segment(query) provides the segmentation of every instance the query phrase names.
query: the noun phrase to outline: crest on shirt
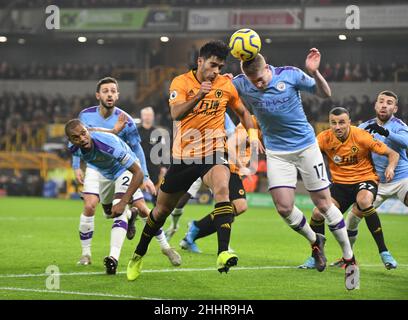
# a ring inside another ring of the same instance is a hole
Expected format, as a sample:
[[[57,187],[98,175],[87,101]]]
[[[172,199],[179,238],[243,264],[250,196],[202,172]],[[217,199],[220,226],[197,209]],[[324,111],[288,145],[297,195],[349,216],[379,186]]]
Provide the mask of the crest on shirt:
[[[333,157],[333,161],[336,163],[340,163],[342,161],[342,157],[338,155],[336,155]]]
[[[175,90],[171,92],[170,95],[170,100],[172,100],[176,98],[177,96],[177,91]]]
[[[278,82],[276,86],[276,88],[280,91],[284,91],[286,88],[286,86],[284,82]]]
[[[223,95],[223,91],[219,89],[218,88],[215,92],[215,97],[217,98],[221,98]]]
[[[352,146],[351,149],[351,153],[355,154],[356,153],[359,151],[358,147],[354,146]]]

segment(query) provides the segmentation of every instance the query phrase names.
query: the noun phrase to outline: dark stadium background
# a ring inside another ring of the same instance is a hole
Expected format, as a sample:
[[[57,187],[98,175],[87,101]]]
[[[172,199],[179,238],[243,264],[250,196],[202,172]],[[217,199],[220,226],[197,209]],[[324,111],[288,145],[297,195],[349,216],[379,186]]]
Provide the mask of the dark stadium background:
[[[327,112],[334,104],[348,108],[355,124],[373,116],[373,103],[379,90],[391,89],[400,96],[398,116],[407,121],[408,69],[407,65],[408,47],[407,41],[408,25],[404,13],[408,11],[407,1],[359,1],[361,29],[348,31],[335,13],[354,3],[350,1],[326,0],[257,1],[229,0],[177,0],[163,1],[131,0],[23,1],[0,0],[0,194],[75,198],[79,189],[72,177],[62,129],[65,121],[77,116],[79,111],[96,103],[94,95],[96,81],[105,76],[114,76],[119,80],[121,97],[118,105],[138,119],[143,107],[152,106],[156,113],[156,125],[170,131],[172,127],[167,104],[169,83],[174,75],[185,71],[194,65],[198,48],[209,39],[220,39],[226,41],[237,28],[248,27],[257,31],[262,39],[262,52],[273,65],[294,65],[302,68],[306,54],[311,47],[317,47],[322,53],[321,71],[332,87],[333,97],[325,100],[303,95],[304,106],[308,118],[318,132],[327,127]],[[46,29],[46,7],[55,4],[60,10],[60,30]],[[245,184],[249,191],[265,192],[265,173],[261,165],[256,184]],[[226,72],[239,73],[239,62],[229,56]],[[340,40],[339,35],[345,35],[347,40]],[[163,43],[163,37],[168,37],[168,41]]]

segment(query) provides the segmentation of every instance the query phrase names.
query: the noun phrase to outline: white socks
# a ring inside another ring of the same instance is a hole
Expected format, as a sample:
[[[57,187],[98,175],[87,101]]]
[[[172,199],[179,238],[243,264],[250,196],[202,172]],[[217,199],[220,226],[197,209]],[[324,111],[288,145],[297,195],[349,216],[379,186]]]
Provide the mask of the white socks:
[[[160,228],[158,234],[155,235],[155,237],[159,244],[161,249],[166,249],[170,248],[170,246],[165,236],[165,234],[162,229],[163,228]],[[141,217],[142,220],[146,223],[147,218],[145,217]]]
[[[127,205],[125,211],[119,216],[114,218],[114,220],[111,231],[111,235],[110,252],[109,256],[114,257],[118,262],[123,243],[125,239],[127,231],[128,225],[128,221],[131,216],[131,212]],[[113,206],[120,201],[118,198],[113,201]]]
[[[171,216],[171,228],[176,229],[178,228],[178,222],[180,218],[183,213],[183,208],[176,208],[172,211]]]
[[[295,206],[294,206],[293,210],[289,216],[284,218],[284,219],[289,226],[294,230],[302,235],[307,239],[309,240],[310,244],[311,244],[315,243],[316,239],[316,235],[315,233],[311,228],[306,219],[306,218],[302,212]]]
[[[358,217],[350,210],[348,213],[346,220],[346,226],[349,239],[351,246],[352,248],[357,238],[358,232],[358,226],[362,219]]]
[[[82,213],[80,217],[79,231],[81,244],[82,248],[82,255],[87,255],[91,256],[91,245],[94,229],[94,216],[88,217],[86,216]]]
[[[343,257],[346,259],[351,259],[353,256],[353,252],[348,238],[347,231],[345,227],[345,223],[342,215],[339,209],[333,204],[332,204],[330,208],[324,213],[322,212],[323,216],[324,215],[330,230],[339,244],[341,248],[343,253]]]

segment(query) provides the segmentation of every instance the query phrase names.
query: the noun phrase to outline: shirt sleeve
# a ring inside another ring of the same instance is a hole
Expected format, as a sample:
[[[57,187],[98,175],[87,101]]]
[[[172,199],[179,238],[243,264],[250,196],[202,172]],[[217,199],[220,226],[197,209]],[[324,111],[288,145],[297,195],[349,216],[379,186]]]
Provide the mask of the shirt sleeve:
[[[405,125],[404,127],[399,127],[397,131],[389,131],[389,134],[387,138],[392,142],[399,146],[400,148],[404,148],[404,149],[408,148],[408,129]]]
[[[243,105],[243,104],[240,98],[237,90],[231,80],[230,82],[230,99],[228,103],[228,106],[233,109],[236,110],[239,106]]]
[[[319,147],[322,152],[324,152],[325,148],[325,144],[324,139],[325,141],[325,135],[324,131],[320,133],[316,136]]]
[[[79,157],[75,155],[73,155],[72,158],[72,168],[75,170],[80,168],[80,157]]]
[[[119,143],[113,147],[113,151],[112,155],[121,165],[127,169],[132,166],[135,162],[136,160],[135,156],[130,149],[131,148],[125,148],[127,147],[123,144]]]
[[[297,68],[294,68],[293,75],[295,83],[295,87],[299,90],[308,92],[314,94],[316,91],[316,84],[315,79],[311,77],[301,70]]]
[[[387,145],[384,143],[376,139],[370,134],[366,131],[362,130],[362,136],[364,143],[368,148],[371,152],[374,152],[378,154],[383,155],[386,153],[387,149]]]
[[[181,76],[174,78],[172,82],[169,89],[169,103],[170,107],[176,104],[182,103],[187,101],[187,90],[183,76]]]

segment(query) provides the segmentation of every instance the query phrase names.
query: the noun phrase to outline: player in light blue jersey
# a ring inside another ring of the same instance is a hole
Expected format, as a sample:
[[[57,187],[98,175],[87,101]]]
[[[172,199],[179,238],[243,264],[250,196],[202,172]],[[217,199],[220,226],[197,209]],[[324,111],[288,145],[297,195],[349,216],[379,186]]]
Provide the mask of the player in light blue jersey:
[[[358,270],[352,249],[349,242],[342,214],[332,201],[329,189],[330,184],[321,152],[317,144],[314,130],[307,120],[301,101],[300,91],[306,91],[322,97],[328,97],[332,94],[329,86],[318,70],[321,58],[320,52],[314,47],[309,53],[306,59],[306,68],[311,77],[296,67],[274,67],[267,64],[263,56],[259,54],[252,60],[241,63],[242,74],[235,77],[233,82],[244,104],[254,112],[261,129],[266,150],[269,190],[278,212],[291,228],[302,235],[310,242],[318,271],[323,271],[326,266],[326,258],[324,254],[324,247],[325,239],[323,235],[317,234],[312,230],[303,213],[294,204],[298,170],[314,204],[324,215],[334,236],[342,248],[344,258],[347,264],[346,273],[346,289],[354,289],[358,283]]]
[[[119,88],[116,79],[109,77],[101,79],[97,84],[96,89],[96,97],[100,105],[84,109],[79,115],[79,119],[84,123],[87,128],[93,129],[98,128],[113,129],[120,117],[124,118],[122,126],[118,127],[117,132],[118,136],[129,146],[140,162],[144,175],[144,181],[143,185],[150,193],[155,194],[156,192],[154,185],[149,177],[146,162],[145,155],[140,144],[140,137],[136,126],[132,118],[125,112],[117,107],[116,104],[119,98]],[[87,265],[91,263],[91,246],[94,228],[94,218],[96,206],[99,202],[99,180],[103,177],[90,162],[88,163],[84,176],[80,166],[80,161],[79,157],[73,156],[73,166],[76,178],[78,182],[84,185],[82,194],[84,201],[84,210],[80,217],[79,231],[82,250],[82,254],[78,264],[83,265]],[[138,212],[144,219],[149,211],[145,203],[142,192],[138,190],[132,204],[132,216],[129,222],[127,236],[128,239],[132,239],[135,234],[135,222]],[[162,230],[159,231],[155,238],[159,241],[162,252],[167,256],[173,265],[179,265],[181,261],[179,254],[169,245]],[[110,218],[111,203],[106,204],[102,203],[106,218]],[[124,186],[128,183],[126,176],[123,181]]]
[[[384,174],[388,163],[387,157],[382,156],[372,153],[372,158],[376,171],[380,178],[377,195],[373,205],[376,209],[387,199],[391,197],[396,197],[408,207],[408,160],[407,156],[408,140],[408,126],[402,121],[394,116],[398,109],[398,97],[393,91],[383,91],[378,94],[375,106],[376,118],[364,122],[359,127],[365,129],[374,134],[375,138],[383,142],[389,147],[399,153],[399,161],[394,171],[394,177],[390,182],[386,182]],[[353,207],[349,213],[346,220],[346,224],[351,244],[355,243],[358,232],[358,225],[361,220],[358,216],[357,208]],[[379,253],[386,269],[393,269],[397,267],[397,262],[387,250]]]
[[[98,192],[101,202],[106,205],[112,204],[110,212],[113,219],[114,219],[111,234],[111,244],[109,256],[105,257],[104,262],[107,274],[116,274],[117,267],[121,249],[127,232],[129,220],[132,214],[127,205],[134,200],[134,195],[143,181],[143,173],[140,168],[138,160],[128,145],[122,140],[113,134],[102,132],[89,132],[83,123],[78,119],[73,119],[68,122],[65,127],[65,132],[70,142],[69,148],[72,154],[82,159],[100,173],[101,177],[98,184],[99,188]],[[122,182],[126,180],[126,185]]]

